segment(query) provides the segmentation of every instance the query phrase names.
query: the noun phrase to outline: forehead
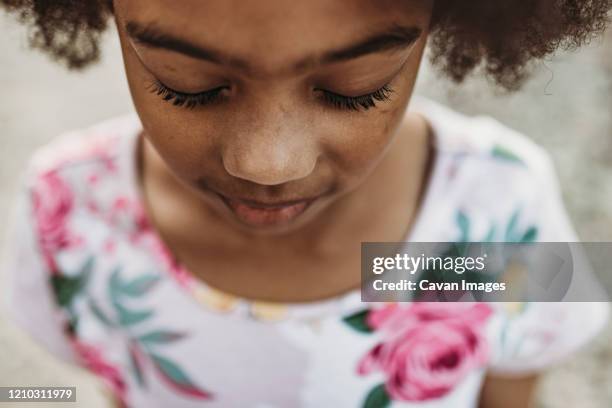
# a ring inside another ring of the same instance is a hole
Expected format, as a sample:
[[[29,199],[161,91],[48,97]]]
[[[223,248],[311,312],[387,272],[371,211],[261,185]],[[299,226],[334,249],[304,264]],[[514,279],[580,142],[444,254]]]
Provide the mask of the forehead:
[[[303,55],[322,51],[349,43],[393,24],[418,26],[425,29],[428,21],[432,0],[316,0],[298,1],[276,0],[181,0],[179,7],[176,0],[117,0],[114,5],[119,22],[135,22],[146,25],[151,23],[168,33],[200,44],[217,47],[255,61],[265,55],[270,64],[299,58]]]

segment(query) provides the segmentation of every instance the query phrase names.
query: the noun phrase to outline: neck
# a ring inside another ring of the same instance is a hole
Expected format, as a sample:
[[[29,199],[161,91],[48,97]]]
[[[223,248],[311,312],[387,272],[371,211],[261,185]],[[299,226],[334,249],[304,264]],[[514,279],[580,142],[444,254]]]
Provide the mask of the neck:
[[[428,164],[430,157],[428,125],[425,120],[417,115],[407,114],[381,161],[359,187],[341,197],[314,220],[302,228],[280,236],[256,236],[247,234],[218,217],[194,192],[175,178],[144,137],[142,148],[142,184],[150,215],[160,234],[173,252],[194,274],[199,275],[198,270],[225,269],[233,273],[200,276],[206,281],[221,289],[251,298],[264,297],[281,301],[288,297],[309,300],[332,295],[357,286],[359,282],[360,243],[366,241],[402,241],[412,226],[428,174]],[[249,279],[249,287],[236,290],[242,279]],[[307,273],[286,273],[287,269],[304,269]],[[217,268],[203,267],[210,262],[225,265]],[[275,286],[257,284],[256,282],[275,282]],[[332,274],[327,273],[332,265],[339,272]],[[337,265],[342,260],[348,261],[342,268]],[[285,254],[292,254],[283,266]],[[300,288],[300,294],[292,293],[296,286]],[[256,274],[252,273],[254,264],[259,267]],[[169,197],[173,202],[159,203]],[[244,275],[236,271],[245,270]]]

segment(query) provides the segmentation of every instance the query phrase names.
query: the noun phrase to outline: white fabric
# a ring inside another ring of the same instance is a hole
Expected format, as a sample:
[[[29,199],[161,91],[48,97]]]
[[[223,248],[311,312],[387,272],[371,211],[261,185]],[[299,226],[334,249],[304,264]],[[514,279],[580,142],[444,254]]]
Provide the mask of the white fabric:
[[[56,139],[35,154],[25,174],[9,241],[8,261],[4,268],[10,277],[10,313],[16,323],[54,353],[71,361],[79,361],[104,378],[126,405],[138,407],[362,407],[373,387],[391,380],[380,370],[359,375],[357,366],[379,341],[388,341],[383,332],[360,333],[349,326],[342,318],[374,306],[361,303],[358,291],[313,304],[278,305],[235,298],[197,281],[174,262],[156,233],[143,227],[142,207],[135,176],[135,144],[141,125],[134,114]],[[577,241],[563,205],[554,169],[547,153],[526,138],[488,118],[467,118],[425,99],[416,99],[410,108],[425,115],[435,132],[436,159],[421,211],[408,239],[416,242],[456,241],[460,233],[456,220],[459,211],[470,220],[470,240],[479,241],[497,224],[496,240],[503,241],[507,221],[519,210],[516,230],[523,233],[535,225],[539,241]],[[487,321],[485,331],[490,352],[485,367],[476,366],[446,391],[435,391],[427,383],[410,385],[418,392],[408,400],[393,399],[369,407],[472,407],[477,405],[479,388],[486,370],[503,375],[518,375],[540,370],[566,357],[595,336],[608,318],[607,303],[490,304],[493,314]],[[70,309],[59,307],[52,292],[50,262],[54,262],[61,277],[76,277],[93,257],[90,277],[71,302]],[[53,261],[46,259],[41,248],[40,223],[61,229],[63,242],[50,251]],[[514,154],[519,161],[501,159],[491,153],[497,145]],[[79,317],[73,334],[65,332],[70,315]],[[69,207],[44,208],[59,202],[71,202]],[[34,193],[39,195],[38,208],[33,205]]]

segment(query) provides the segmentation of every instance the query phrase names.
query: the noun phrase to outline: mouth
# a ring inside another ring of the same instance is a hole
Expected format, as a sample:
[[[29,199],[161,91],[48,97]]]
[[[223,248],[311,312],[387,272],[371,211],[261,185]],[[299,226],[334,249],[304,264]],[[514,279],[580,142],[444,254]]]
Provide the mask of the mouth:
[[[279,202],[266,202],[268,203],[242,199],[230,198],[219,194],[222,200],[238,219],[244,223],[254,227],[262,227],[277,226],[289,223],[297,218],[308,209],[308,208],[317,198],[312,198],[299,200]]]

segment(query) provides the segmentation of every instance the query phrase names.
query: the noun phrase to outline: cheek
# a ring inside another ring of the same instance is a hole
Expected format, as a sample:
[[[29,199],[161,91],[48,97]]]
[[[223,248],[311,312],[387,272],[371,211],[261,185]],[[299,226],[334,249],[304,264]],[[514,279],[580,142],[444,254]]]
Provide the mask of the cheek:
[[[403,118],[412,90],[414,75],[401,87],[397,87],[392,101],[386,106],[382,105],[374,111],[359,118],[360,114],[356,114],[354,119],[337,123],[334,129],[329,132],[323,143],[326,154],[338,174],[345,178],[344,183],[348,185],[355,185],[370,173],[384,157],[395,136],[397,130]]]
[[[338,130],[332,140],[327,140],[326,146],[327,154],[336,172],[344,178],[344,182],[350,184],[357,182],[368,174],[380,161],[384,156],[387,148],[390,144],[403,111],[399,106],[379,114],[376,118],[365,121],[356,121],[349,126]]]
[[[206,167],[211,167],[214,162],[214,145],[209,141],[213,138],[208,135],[210,130],[200,127],[196,124],[190,125],[183,120],[180,126],[173,124],[173,120],[164,120],[156,115],[149,116],[140,114],[147,137],[165,163],[176,175],[185,180],[192,180],[199,177],[203,172],[211,173]]]
[[[164,109],[158,107],[162,103],[156,102],[143,103],[138,110],[147,138],[163,161],[172,171],[176,175],[185,180],[191,180],[200,177],[202,173],[212,173],[215,162],[215,146],[213,129],[206,125],[210,121],[195,120],[188,118],[184,114],[171,112],[179,110],[168,106]]]
[[[134,104],[143,125],[147,138],[163,161],[176,175],[183,179],[190,180],[200,176],[206,166],[212,167],[215,163],[214,159],[216,151],[215,135],[220,132],[211,124],[218,123],[215,112],[203,114],[202,112],[173,106],[169,103],[165,102],[150,89],[152,78],[137,58],[134,53],[124,49],[124,57],[128,82]]]
[[[357,114],[346,120],[336,121],[334,129],[326,133],[328,137],[324,138],[323,145],[338,174],[342,174],[346,185],[357,184],[372,171],[377,164],[382,160],[395,135],[402,120],[413,91],[424,49],[424,40],[414,51],[412,58],[408,61],[393,87],[394,92],[391,100],[366,114]]]

